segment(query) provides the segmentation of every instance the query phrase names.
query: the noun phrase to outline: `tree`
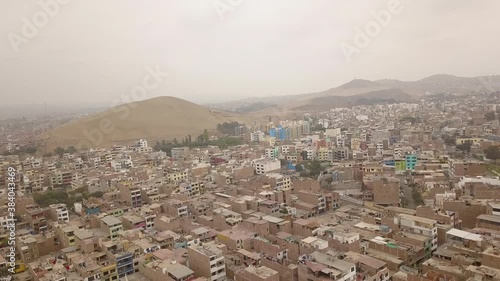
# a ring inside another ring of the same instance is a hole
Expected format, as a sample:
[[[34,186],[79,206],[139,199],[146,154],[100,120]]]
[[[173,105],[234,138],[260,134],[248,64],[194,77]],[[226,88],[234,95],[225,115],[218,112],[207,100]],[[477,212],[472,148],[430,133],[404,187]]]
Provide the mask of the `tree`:
[[[209,140],[209,136],[208,131],[207,129],[204,129],[203,135],[203,139],[204,141],[208,141]]]
[[[223,134],[231,135],[235,135],[235,129],[240,126],[243,125],[236,122],[224,122],[223,124],[219,123],[217,126],[217,130]]]
[[[323,126],[322,124],[318,124],[314,126],[310,129],[313,131],[324,131],[326,130]]]
[[[178,143],[178,142],[177,138],[175,138],[174,137],[173,142],[176,146]]]
[[[422,194],[420,193],[416,184],[411,184],[413,185],[409,185],[412,189],[412,196],[413,200],[416,205],[424,205],[425,203],[422,197]]]
[[[471,145],[472,147],[472,143],[473,142],[467,141],[462,144],[457,145],[456,148],[462,151],[462,152],[466,152],[470,153]]]
[[[442,136],[443,141],[444,139],[445,144],[450,145],[455,145],[456,141],[456,137],[455,136],[451,136],[446,134]]]
[[[47,152],[49,153],[45,153],[44,152],[43,157],[52,157],[53,155],[53,153],[51,152]]]
[[[405,116],[406,117],[402,117],[400,120],[401,123],[410,122],[412,125],[416,123],[416,118],[411,116]]]
[[[67,150],[67,152],[72,154],[76,152],[76,148],[73,146],[69,146]]]
[[[191,143],[192,141],[192,137],[189,133],[188,138],[188,143]]]
[[[63,155],[65,151],[64,148],[60,147],[58,147],[54,150],[55,154],[59,154],[57,155],[61,156]]]
[[[295,166],[296,171],[299,172],[303,171],[303,167],[301,163],[297,163]]]
[[[65,191],[59,191],[49,190],[44,193],[35,193],[33,194],[33,198],[37,204],[41,206],[42,207],[46,207],[52,204],[59,203],[69,203],[68,200],[68,193]]]
[[[491,146],[484,150],[484,152],[485,154],[488,159],[495,161],[499,159],[500,159],[500,148],[497,146]]]
[[[321,162],[317,160],[312,160],[314,161],[309,162],[308,169],[311,173],[312,177],[313,176],[319,175],[323,170],[323,167],[321,166]]]
[[[91,193],[90,192],[89,197],[101,198],[104,194],[104,193],[100,191],[95,191],[97,192]]]
[[[36,153],[37,149],[36,147],[28,147],[27,146],[26,151],[28,154],[32,154]]]
[[[486,120],[489,121],[495,120],[495,112],[491,111],[492,112],[488,112],[484,115]]]

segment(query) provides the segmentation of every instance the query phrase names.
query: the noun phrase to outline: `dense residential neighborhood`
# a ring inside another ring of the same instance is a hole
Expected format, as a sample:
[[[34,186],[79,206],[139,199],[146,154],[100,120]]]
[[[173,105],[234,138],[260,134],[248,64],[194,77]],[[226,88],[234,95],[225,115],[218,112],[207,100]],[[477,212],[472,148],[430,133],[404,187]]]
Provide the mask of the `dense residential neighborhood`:
[[[33,137],[50,127],[51,119],[37,120],[16,119],[0,125],[0,177],[1,273],[9,270],[10,232],[8,174],[15,169],[15,269],[14,280],[55,281],[169,280],[306,281],[441,281],[500,280],[500,165],[496,164],[500,157],[499,93],[475,96],[429,95],[414,103],[377,103],[304,114],[296,120],[222,124],[215,130],[180,140],[142,139],[126,144],[98,148],[60,147],[49,153]]]

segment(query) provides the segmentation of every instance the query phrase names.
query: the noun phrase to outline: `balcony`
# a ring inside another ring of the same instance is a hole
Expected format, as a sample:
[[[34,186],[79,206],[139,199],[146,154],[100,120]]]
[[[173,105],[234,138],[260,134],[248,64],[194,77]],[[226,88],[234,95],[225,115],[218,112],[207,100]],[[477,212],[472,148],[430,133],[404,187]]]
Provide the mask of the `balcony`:
[[[221,270],[223,271],[217,272],[212,273],[212,275],[210,279],[211,280],[225,280],[226,278],[226,274],[225,270]]]

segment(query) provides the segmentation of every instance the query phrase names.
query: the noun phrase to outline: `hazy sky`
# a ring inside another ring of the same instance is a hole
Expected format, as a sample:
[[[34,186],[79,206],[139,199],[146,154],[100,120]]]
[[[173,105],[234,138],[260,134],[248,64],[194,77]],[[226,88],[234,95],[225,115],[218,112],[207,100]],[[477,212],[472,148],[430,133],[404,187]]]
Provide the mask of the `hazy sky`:
[[[467,0],[400,0],[399,14],[392,14],[390,22],[375,35],[368,46],[361,48],[347,61],[339,46],[343,42],[354,46],[355,27],[363,29],[374,18],[371,12],[385,11],[392,0],[149,0],[72,0],[56,9],[43,27],[43,10],[37,0],[2,0],[0,4],[0,83],[0,104],[46,103],[96,103],[112,105],[118,97],[129,96],[133,87],[142,85],[148,66],[170,73],[160,85],[146,93],[146,98],[164,95],[176,96],[199,103],[224,101],[247,97],[306,93],[320,91],[337,86],[354,78],[375,79],[392,78],[404,80],[416,80],[437,73],[444,73],[465,76],[500,74],[500,23],[498,18],[500,0],[473,1]],[[34,23],[34,15],[39,24],[38,31],[23,34],[23,17]],[[234,5],[220,17],[214,5],[223,9],[228,3]],[[12,42],[19,45],[16,53]]]

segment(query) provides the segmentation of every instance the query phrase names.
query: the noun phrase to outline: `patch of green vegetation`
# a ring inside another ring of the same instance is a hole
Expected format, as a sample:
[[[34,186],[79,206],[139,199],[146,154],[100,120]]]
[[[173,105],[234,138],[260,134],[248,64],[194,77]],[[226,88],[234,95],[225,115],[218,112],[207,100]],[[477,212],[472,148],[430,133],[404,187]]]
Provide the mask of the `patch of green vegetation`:
[[[496,146],[491,146],[484,150],[484,151],[486,158],[490,159],[491,160],[496,161],[500,159],[500,147]]]
[[[73,146],[69,146],[68,148],[56,147],[58,148],[54,149],[54,153],[60,156],[60,157],[65,153],[70,153],[72,154],[76,152],[77,151],[75,147]]]
[[[302,176],[306,176],[314,178],[318,176],[321,172],[325,171],[326,167],[326,166],[321,163],[321,162],[317,160],[313,160],[313,161],[302,162],[297,164],[296,167],[296,171],[301,173],[299,174]]]
[[[237,122],[224,122],[223,124],[219,123],[217,126],[217,130],[222,133],[224,134],[231,135],[235,135],[235,129],[244,124],[241,124]]]
[[[500,165],[494,164],[486,164],[487,172],[488,172],[493,176],[500,176]]]
[[[162,150],[163,151],[170,155],[172,148],[179,147],[185,147],[194,148],[212,146],[217,146],[222,149],[225,149],[232,146],[240,145],[243,143],[240,138],[228,136],[220,137],[216,140],[205,140],[205,138],[199,137],[197,141],[192,142],[188,141],[191,139],[189,135],[186,140],[179,144],[175,138],[173,142],[162,140],[161,142],[157,141],[153,148],[156,151]]]
[[[83,201],[81,199],[87,199],[91,197],[99,198],[103,196],[103,192],[99,192],[89,193],[87,189],[83,187],[71,191],[59,190],[48,190],[43,193],[34,193],[33,198],[37,204],[43,207],[47,207],[52,204],[63,203],[67,205],[67,207],[71,207],[74,203]]]
[[[21,156],[25,154],[34,154],[37,152],[38,148],[34,146],[27,146],[25,147],[21,147],[20,149],[10,152],[6,151],[0,154],[1,155],[6,155],[4,156],[11,155],[19,155]]]
[[[425,204],[423,199],[422,196],[422,195],[418,189],[418,186],[415,184],[411,184],[409,185],[412,189],[412,197],[415,204],[415,205],[420,206],[418,205],[423,205]]]

